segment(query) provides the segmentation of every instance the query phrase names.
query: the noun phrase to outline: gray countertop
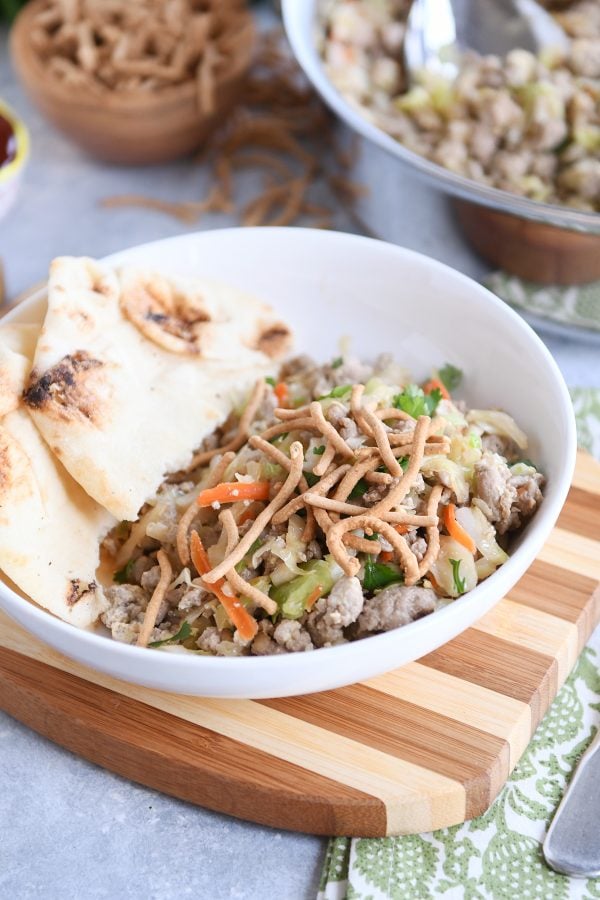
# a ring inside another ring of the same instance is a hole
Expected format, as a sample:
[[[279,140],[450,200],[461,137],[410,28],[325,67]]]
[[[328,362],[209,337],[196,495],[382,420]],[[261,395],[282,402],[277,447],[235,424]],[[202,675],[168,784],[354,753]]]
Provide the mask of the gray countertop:
[[[205,898],[306,898],[315,896],[324,845],[320,838],[278,832],[199,809],[125,781],[58,748],[0,712],[0,898],[139,898],[165,899],[190,896]],[[13,296],[45,277],[49,261],[58,254],[82,254],[100,257],[124,247],[196,229],[234,225],[230,217],[213,214],[189,229],[169,217],[145,210],[100,208],[99,200],[118,193],[141,193],[169,200],[201,199],[207,188],[207,174],[190,162],[143,169],[117,168],[92,161],[55,131],[33,110],[14,79],[4,40],[0,43],[0,95],[18,110],[31,130],[32,154],[16,209],[0,223],[0,256],[4,264],[8,293]],[[411,184],[403,242],[477,275],[482,268],[454,233],[448,240],[448,218],[439,215],[439,200],[421,184]],[[600,385],[599,348],[555,337],[546,340],[571,385]],[[336,216],[337,228],[356,231],[350,219],[341,210]],[[252,173],[245,187],[251,189]]]

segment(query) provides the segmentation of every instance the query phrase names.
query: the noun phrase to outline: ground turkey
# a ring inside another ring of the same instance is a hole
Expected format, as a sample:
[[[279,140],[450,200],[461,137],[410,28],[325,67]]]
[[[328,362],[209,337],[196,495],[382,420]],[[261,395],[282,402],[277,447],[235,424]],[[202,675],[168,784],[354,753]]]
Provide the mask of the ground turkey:
[[[363,636],[368,633],[388,631],[405,625],[434,611],[436,603],[436,596],[432,590],[416,586],[391,585],[380,592],[373,597],[365,601],[364,608],[358,620],[359,634]]]
[[[475,494],[480,502],[478,504],[490,522],[494,523],[499,534],[519,527],[525,519],[532,515],[542,499],[540,487],[544,480],[542,475],[538,473],[517,476],[512,474],[505,460],[498,454],[486,451],[480,462],[475,465]]]
[[[328,596],[318,600],[307,621],[307,626],[314,644],[319,647],[342,643],[345,641],[343,629],[356,621],[360,615],[364,602],[364,598],[362,586],[358,578],[342,576],[336,583]]]

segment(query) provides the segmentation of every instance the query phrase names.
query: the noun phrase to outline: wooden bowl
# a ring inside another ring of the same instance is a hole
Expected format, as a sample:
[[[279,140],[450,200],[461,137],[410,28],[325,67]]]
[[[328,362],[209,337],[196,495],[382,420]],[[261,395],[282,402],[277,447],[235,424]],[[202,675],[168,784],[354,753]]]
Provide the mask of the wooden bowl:
[[[467,238],[480,255],[495,266],[524,279],[544,284],[575,285],[600,280],[600,234],[585,233],[564,229],[497,211],[466,201],[455,199],[453,202],[457,218]]]
[[[236,56],[216,81],[216,111],[206,116],[199,110],[196,84],[192,81],[156,92],[120,93],[116,92],[98,95],[84,89],[69,87],[48,72],[30,42],[32,22],[45,0],[30,0],[18,15],[11,32],[11,53],[16,70],[31,100],[52,123],[93,156],[112,163],[129,164],[149,164],[165,162],[184,156],[199,148],[209,134],[231,110],[235,103],[252,58],[255,35],[252,16],[248,13]]]

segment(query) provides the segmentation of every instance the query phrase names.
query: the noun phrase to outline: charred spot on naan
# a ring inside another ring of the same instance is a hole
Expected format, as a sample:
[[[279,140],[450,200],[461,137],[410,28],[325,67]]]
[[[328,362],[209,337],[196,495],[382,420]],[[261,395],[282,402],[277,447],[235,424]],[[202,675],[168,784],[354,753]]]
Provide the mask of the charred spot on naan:
[[[71,579],[68,586],[65,599],[68,606],[72,607],[89,594],[94,595],[97,590],[97,584],[93,581],[88,583],[79,579]]]
[[[267,356],[272,359],[280,358],[289,348],[292,336],[290,330],[286,324],[281,322],[276,322],[260,327],[256,338],[253,344],[253,348],[263,353]]]
[[[141,334],[162,348],[174,353],[198,355],[202,354],[206,340],[211,330],[212,318],[200,293],[182,293],[168,280],[155,275],[146,277],[140,275],[135,279],[124,285],[120,300],[122,310],[128,319],[137,327]]]
[[[66,356],[40,376],[33,370],[23,396],[26,404],[30,409],[51,413],[64,420],[84,419],[95,425],[101,425],[105,419],[105,401],[108,391],[108,383],[104,371],[106,363],[92,357],[85,351],[79,351]]]

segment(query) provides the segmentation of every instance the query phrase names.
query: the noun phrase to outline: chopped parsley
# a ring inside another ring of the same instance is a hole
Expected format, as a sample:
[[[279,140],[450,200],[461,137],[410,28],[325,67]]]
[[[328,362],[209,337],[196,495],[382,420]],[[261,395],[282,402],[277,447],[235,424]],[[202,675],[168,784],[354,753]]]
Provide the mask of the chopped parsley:
[[[410,460],[409,456],[406,456],[399,458],[398,461],[403,471],[406,471],[408,468]]]
[[[304,472],[304,476],[309,486],[310,487],[314,486],[320,479],[315,473],[311,472]]]
[[[404,581],[402,573],[384,564],[379,563],[370,557],[365,561],[364,570],[363,586],[364,590],[370,593],[383,588],[393,583],[398,583]]]
[[[332,369],[336,369],[343,365],[344,360],[342,356],[339,356],[332,361],[331,366]]]
[[[406,387],[402,393],[396,395],[393,399],[392,404],[395,408],[400,409],[407,413],[416,419],[423,415],[433,416],[442,397],[441,391],[435,387],[429,394],[425,394],[423,390],[415,384],[411,384]]]
[[[265,377],[265,382],[271,386],[274,387],[276,386],[276,382],[274,378],[270,376]]]
[[[323,455],[326,446],[322,445],[313,449],[313,453],[316,455]]]
[[[269,443],[274,443],[277,441],[282,441],[286,439],[288,437],[289,433],[285,432],[281,434],[274,437],[270,439]]]
[[[465,579],[460,577],[460,568],[461,560],[451,559],[449,561],[452,567],[453,577],[455,587],[458,594],[460,595],[464,594],[466,590]]]
[[[450,393],[458,387],[462,380],[463,376],[462,370],[448,363],[447,363],[438,371],[439,378]]]
[[[365,534],[365,538],[368,540],[372,541],[376,541],[379,539],[379,535],[377,532],[373,532],[371,535]]]
[[[113,576],[113,581],[118,584],[125,584],[130,583],[134,564],[134,560],[131,559],[120,569],[115,572]]]
[[[154,648],[170,644],[182,642],[189,638],[192,633],[192,628],[189,622],[184,621],[178,632],[174,635],[166,639],[149,643],[148,646]]]

